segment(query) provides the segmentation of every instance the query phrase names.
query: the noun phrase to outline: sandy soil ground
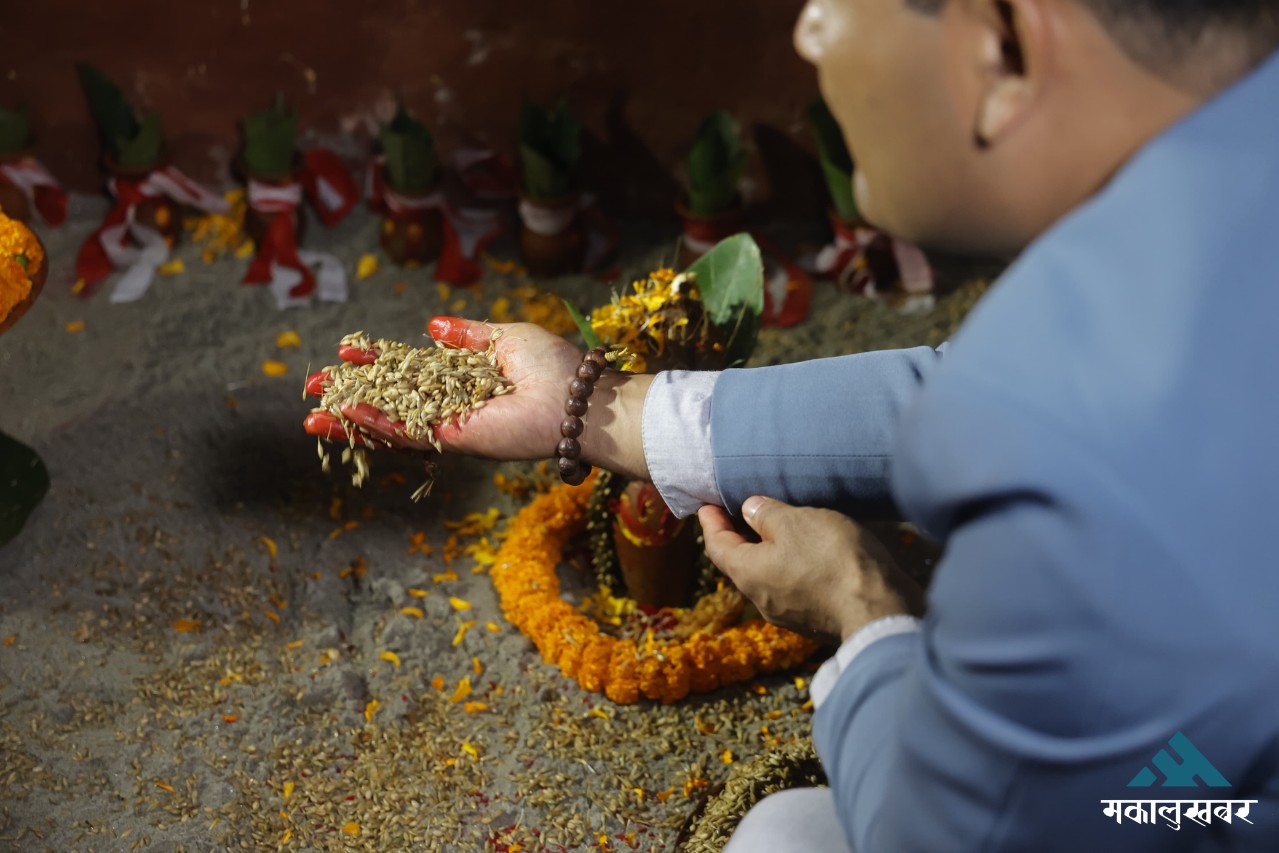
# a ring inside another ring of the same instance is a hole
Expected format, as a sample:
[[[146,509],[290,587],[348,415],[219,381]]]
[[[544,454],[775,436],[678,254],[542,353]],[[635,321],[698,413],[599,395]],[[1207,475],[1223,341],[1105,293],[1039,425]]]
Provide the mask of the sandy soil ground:
[[[189,243],[178,249],[187,272],[160,278],[141,302],[111,306],[104,290],[85,300],[69,294],[73,254],[102,211],[99,202],[77,198],[72,223],[44,234],[55,269],[41,302],[0,343],[0,428],[38,448],[50,469],[53,488],[20,537],[0,550],[0,848],[55,851],[374,850],[668,850],[699,795],[741,761],[807,736],[805,669],[670,705],[617,706],[564,680],[503,617],[481,559],[523,499],[498,489],[494,477],[529,478],[533,467],[447,458],[432,497],[411,503],[422,469],[416,460],[378,456],[371,485],[355,490],[340,466],[325,475],[299,425],[309,406],[299,396],[306,369],[332,363],[336,340],[358,328],[380,337],[422,341],[425,319],[442,311],[489,318],[503,296],[514,311],[540,304],[520,275],[491,272],[480,287],[443,292],[425,271],[388,268],[352,285],[351,301],[279,313],[264,290],[239,286],[246,261],[230,258],[205,266]],[[793,330],[764,330],[756,364],[944,339],[981,289],[970,283],[947,294],[931,314],[906,318],[821,284],[810,320]],[[360,212],[332,232],[312,227],[308,241],[341,257],[349,268],[376,243],[377,221]],[[674,232],[630,227],[623,256],[626,273],[637,273],[672,255]],[[588,306],[607,300],[610,287],[587,278],[541,283]],[[483,710],[452,701],[463,677]],[[276,335],[296,330],[302,346],[279,350]],[[283,378],[263,375],[266,358],[288,364]],[[474,513],[468,535],[446,525]],[[451,595],[472,604],[466,613],[449,606]],[[586,584],[566,567],[567,586]],[[950,272],[950,285],[973,273]],[[509,241],[494,254],[512,257]]]

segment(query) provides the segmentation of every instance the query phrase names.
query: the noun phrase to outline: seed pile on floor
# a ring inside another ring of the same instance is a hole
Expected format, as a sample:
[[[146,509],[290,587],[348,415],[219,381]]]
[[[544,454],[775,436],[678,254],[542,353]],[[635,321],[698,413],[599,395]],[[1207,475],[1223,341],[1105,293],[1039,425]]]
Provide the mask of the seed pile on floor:
[[[455,418],[463,424],[471,413],[484,407],[488,399],[514,390],[496,365],[495,348],[496,335],[486,351],[444,347],[441,343],[433,347],[412,347],[404,343],[382,339],[372,341],[361,331],[345,336],[339,344],[377,353],[377,359],[369,364],[354,364],[345,361],[324,370],[329,379],[316,411],[329,412],[340,420],[352,436],[357,432],[371,442],[380,440],[342,414],[342,407],[363,403],[373,406],[401,425],[405,437],[415,441],[424,440],[441,451],[434,428]],[[352,437],[341,461],[354,463],[353,483],[360,486],[368,474],[367,456]],[[326,472],[329,466],[328,454],[321,443],[318,452]],[[429,482],[414,495],[415,500],[429,488]]]

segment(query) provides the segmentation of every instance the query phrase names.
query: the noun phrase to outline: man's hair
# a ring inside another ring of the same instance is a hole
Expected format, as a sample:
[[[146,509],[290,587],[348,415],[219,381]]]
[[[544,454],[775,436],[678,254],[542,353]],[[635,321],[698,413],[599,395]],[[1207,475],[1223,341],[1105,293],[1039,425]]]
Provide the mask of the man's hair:
[[[1173,66],[1204,41],[1206,35],[1225,32],[1240,34],[1242,42],[1252,47],[1249,65],[1258,62],[1279,46],[1279,0],[1073,0],[1090,10],[1106,27],[1117,43],[1134,59],[1155,70]],[[905,0],[908,6],[924,12],[937,12],[947,0]]]

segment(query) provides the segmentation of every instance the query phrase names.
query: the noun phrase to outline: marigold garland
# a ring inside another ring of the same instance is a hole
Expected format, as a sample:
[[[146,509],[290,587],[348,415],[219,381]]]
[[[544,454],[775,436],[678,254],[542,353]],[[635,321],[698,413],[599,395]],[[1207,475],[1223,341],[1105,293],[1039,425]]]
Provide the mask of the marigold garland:
[[[513,519],[491,572],[506,618],[532,640],[544,659],[591,692],[601,692],[618,704],[632,704],[642,697],[670,704],[692,693],[702,693],[801,663],[815,651],[818,643],[760,620],[752,620],[716,634],[698,633],[682,641],[670,640],[642,644],[605,634],[597,623],[562,599],[556,569],[567,541],[583,528],[594,483],[593,476],[579,487],[559,486],[534,500]]]

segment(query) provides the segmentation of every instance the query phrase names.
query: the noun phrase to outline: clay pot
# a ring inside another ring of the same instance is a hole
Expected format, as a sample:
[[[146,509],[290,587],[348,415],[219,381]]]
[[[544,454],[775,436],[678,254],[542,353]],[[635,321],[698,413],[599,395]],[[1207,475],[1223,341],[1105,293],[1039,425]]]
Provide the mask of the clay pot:
[[[680,202],[675,209],[683,221],[684,236],[681,241],[677,263],[680,270],[685,269],[697,260],[718,242],[744,230],[744,208],[739,206],[723,212],[707,216],[692,213],[684,204]]]
[[[532,199],[521,195],[521,215],[520,252],[524,265],[533,276],[547,277],[579,273],[583,261],[585,246],[585,229],[579,213],[580,195],[575,193],[555,200]]]
[[[139,202],[135,210],[134,219],[139,224],[153,229],[162,235],[170,246],[177,244],[182,232],[182,209],[180,205],[165,196],[147,197]],[[117,164],[108,156],[104,155],[104,167],[111,176],[118,179],[133,182],[141,182],[152,172],[162,164],[146,167],[124,167]]]
[[[689,519],[677,519],[666,505],[653,484],[641,481],[630,482],[618,500],[614,518],[613,538],[622,577],[628,595],[641,605],[653,608],[691,606],[696,571],[697,549],[696,528]]]
[[[0,178],[0,211],[10,218],[26,223],[30,221],[31,213],[30,204],[22,190]],[[30,152],[26,150],[0,153],[0,165],[17,162],[29,156]]]
[[[443,219],[439,210],[435,208],[405,210],[388,214],[381,221],[380,244],[387,257],[397,265],[425,265],[437,259],[441,251],[443,238]],[[403,195],[410,199],[426,197],[430,192],[417,195]]]
[[[27,297],[15,305],[4,319],[0,321],[0,334],[2,334],[14,325],[32,306],[40,294],[47,279],[49,264],[49,257],[46,251],[44,261],[32,279],[32,287]]]

